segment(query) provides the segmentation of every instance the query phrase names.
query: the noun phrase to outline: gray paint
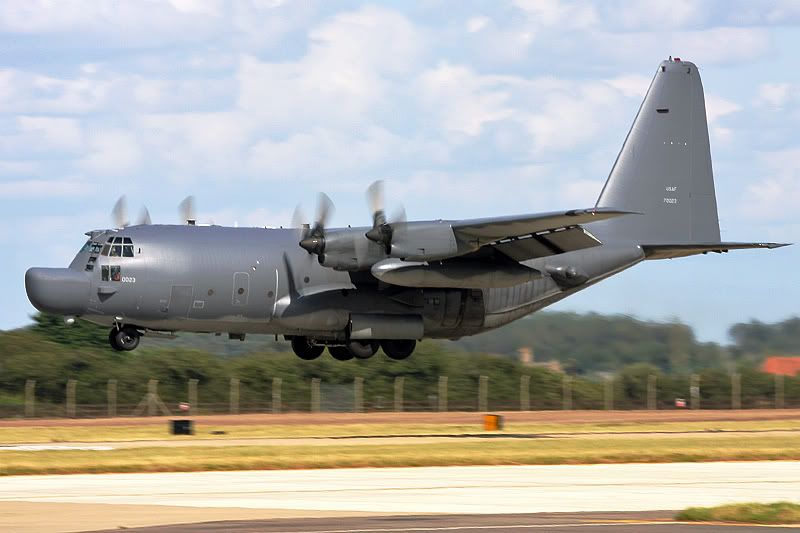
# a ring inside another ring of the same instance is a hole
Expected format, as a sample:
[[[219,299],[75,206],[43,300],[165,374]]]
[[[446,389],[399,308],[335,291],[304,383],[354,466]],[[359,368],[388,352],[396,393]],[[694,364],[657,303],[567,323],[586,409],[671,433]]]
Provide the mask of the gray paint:
[[[603,240],[625,240],[642,244],[701,243],[719,242],[720,236],[702,83],[697,67],[689,61],[663,61],[658,68],[597,203],[597,207],[611,207],[643,213],[641,220],[632,218],[612,220],[593,227],[593,231]]]
[[[144,331],[184,331],[270,334],[307,337],[321,343],[345,343],[352,339],[456,338],[496,328],[543,308],[648,259],[666,258],[733,249],[777,247],[771,243],[720,243],[701,81],[694,64],[669,60],[661,64],[595,208],[570,211],[452,221],[442,220],[389,223],[376,215],[377,227],[322,229],[309,235],[294,229],[234,228],[214,226],[141,225],[115,230],[90,231],[91,242],[75,258],[68,269],[29,269],[25,281],[30,301],[40,310],[79,316],[98,324],[132,326]],[[109,238],[131,238],[133,257],[111,257],[97,253]],[[114,272],[119,267],[118,276],[103,280],[103,271]]]

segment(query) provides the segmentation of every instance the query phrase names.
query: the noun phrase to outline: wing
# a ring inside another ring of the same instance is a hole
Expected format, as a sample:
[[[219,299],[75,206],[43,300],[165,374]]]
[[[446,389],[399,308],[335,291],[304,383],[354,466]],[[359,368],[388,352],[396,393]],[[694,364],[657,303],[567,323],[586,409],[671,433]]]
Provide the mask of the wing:
[[[489,247],[517,261],[558,254],[596,246],[602,243],[581,225],[635,213],[609,208],[592,208],[586,209],[528,215],[462,220],[452,222],[452,229],[457,240],[471,247]]]

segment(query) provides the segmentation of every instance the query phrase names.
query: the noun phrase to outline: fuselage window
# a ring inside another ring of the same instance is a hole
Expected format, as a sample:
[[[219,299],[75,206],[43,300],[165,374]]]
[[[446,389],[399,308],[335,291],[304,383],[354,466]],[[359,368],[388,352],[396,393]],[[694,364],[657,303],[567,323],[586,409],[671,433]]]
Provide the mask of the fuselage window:
[[[101,281],[121,281],[121,267],[113,265],[101,265]]]

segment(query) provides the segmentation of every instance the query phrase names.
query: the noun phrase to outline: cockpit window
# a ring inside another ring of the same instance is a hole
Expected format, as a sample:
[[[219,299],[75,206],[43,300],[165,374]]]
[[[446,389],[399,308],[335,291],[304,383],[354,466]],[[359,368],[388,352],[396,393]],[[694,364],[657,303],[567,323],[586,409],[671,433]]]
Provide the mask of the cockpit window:
[[[90,240],[88,240],[83,246],[80,251],[79,253],[83,253],[88,252],[91,250],[92,245],[92,241]]]
[[[110,237],[107,242],[102,248],[101,255],[112,257],[134,257],[134,246],[131,237]]]

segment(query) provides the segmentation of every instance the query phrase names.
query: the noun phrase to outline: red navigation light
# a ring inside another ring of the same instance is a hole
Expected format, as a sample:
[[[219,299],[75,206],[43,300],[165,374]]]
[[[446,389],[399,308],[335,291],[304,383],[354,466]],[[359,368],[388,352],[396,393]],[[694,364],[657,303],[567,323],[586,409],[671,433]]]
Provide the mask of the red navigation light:
[[[675,62],[679,62],[682,60],[678,57],[675,57],[674,60]]]

